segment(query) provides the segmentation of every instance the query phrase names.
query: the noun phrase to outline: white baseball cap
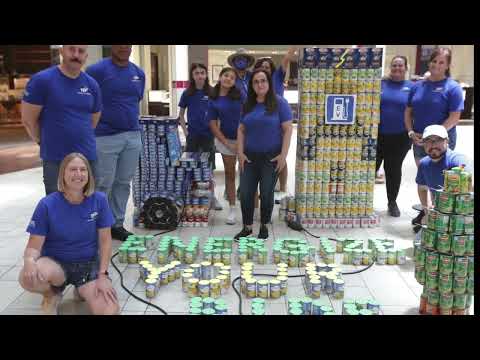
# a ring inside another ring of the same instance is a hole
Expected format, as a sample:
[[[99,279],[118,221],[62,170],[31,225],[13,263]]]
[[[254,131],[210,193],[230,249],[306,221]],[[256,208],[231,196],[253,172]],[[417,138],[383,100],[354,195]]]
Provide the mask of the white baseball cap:
[[[448,139],[448,133],[444,126],[440,125],[431,125],[427,127],[426,127],[424,131],[422,139],[425,139],[431,136],[437,136],[443,139]]]

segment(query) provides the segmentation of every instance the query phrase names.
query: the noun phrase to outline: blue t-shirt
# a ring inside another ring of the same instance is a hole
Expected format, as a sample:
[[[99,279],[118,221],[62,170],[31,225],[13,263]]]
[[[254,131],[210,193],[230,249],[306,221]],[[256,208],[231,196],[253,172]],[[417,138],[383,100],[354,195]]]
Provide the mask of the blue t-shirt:
[[[463,91],[459,84],[450,78],[447,78],[441,81],[434,82],[426,80],[415,83],[410,92],[408,102],[408,106],[413,108],[413,127],[415,132],[422,133],[427,126],[435,124],[442,125],[449,116],[451,112],[459,112],[463,111],[464,107]],[[456,132],[455,126],[449,132],[449,134]]]
[[[252,111],[242,117],[241,122],[245,128],[245,152],[265,153],[270,152],[281,152],[283,138],[282,127],[282,122],[291,121],[293,117],[290,106],[285,99],[277,95],[277,100],[278,106],[277,110],[270,114],[266,112],[265,104],[257,104]]]
[[[48,256],[63,262],[82,262],[90,260],[97,256],[99,247],[98,240],[98,229],[109,228],[115,223],[106,197],[104,193],[97,192],[86,198],[81,204],[73,205],[66,200],[63,193],[55,192],[43,198],[37,206],[26,231],[32,235],[45,236],[45,241],[41,252],[43,256]]]
[[[418,170],[416,180],[416,184],[427,186],[432,190],[437,190],[444,185],[444,179],[443,170],[449,170],[454,167],[465,165],[465,170],[472,173],[473,171],[471,164],[465,156],[448,149],[444,157],[439,162],[435,162],[428,156],[421,159]]]
[[[226,96],[220,96],[215,99],[210,99],[208,105],[208,113],[207,118],[209,122],[213,120],[220,120],[220,129],[221,131],[227,139],[236,140],[237,138],[237,132],[241,116],[243,104],[245,99],[242,95],[240,100],[233,100]]]
[[[196,90],[192,96],[187,95],[186,91],[183,92],[179,103],[179,107],[187,110],[188,128],[190,136],[198,136],[212,138],[213,136],[210,130],[208,121],[207,120],[209,98],[203,89],[201,90]]]
[[[276,95],[278,95],[282,97],[284,96],[284,89],[285,91],[284,84],[285,76],[286,74],[281,66],[280,67],[276,69],[274,73],[272,75],[272,79],[274,90]]]
[[[404,115],[410,91],[414,83],[408,80],[402,81],[383,80],[381,83],[382,90],[381,94],[380,115],[379,133],[384,134],[397,134],[406,132],[404,120]]]
[[[102,114],[98,125],[95,131],[96,136],[107,136],[129,131],[140,131],[139,119],[140,109],[139,102],[143,99],[145,86],[145,73],[137,66],[131,62],[125,67],[121,67],[113,63],[110,57],[88,67],[85,71],[94,78],[98,83],[102,92],[103,104]]]
[[[90,76],[82,71],[76,79],[71,79],[63,74],[56,65],[33,75],[27,85],[23,100],[30,104],[43,106],[39,118],[41,138],[40,155],[43,160],[50,161],[61,161],[67,155],[73,152],[82,153],[88,160],[96,160],[96,143],[92,121],[92,114],[101,111],[102,101],[100,89],[97,82]]]
[[[252,73],[249,71],[247,71],[244,78],[241,79],[238,75],[236,79],[235,85],[240,91],[242,95],[242,99],[246,99],[244,101],[246,100],[248,92],[248,87],[249,81],[251,77]]]

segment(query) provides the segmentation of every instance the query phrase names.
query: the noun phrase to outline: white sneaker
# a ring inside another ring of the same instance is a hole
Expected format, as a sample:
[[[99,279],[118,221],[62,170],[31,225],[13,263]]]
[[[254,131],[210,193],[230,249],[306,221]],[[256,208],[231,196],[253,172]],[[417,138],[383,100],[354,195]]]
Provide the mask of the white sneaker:
[[[236,215],[234,210],[232,209],[230,209],[230,211],[226,221],[226,224],[231,225],[235,225],[236,223]]]
[[[45,315],[59,315],[59,306],[61,302],[63,297],[62,294],[58,294],[50,297],[45,297],[44,295],[43,300],[41,306],[43,311]]]
[[[224,209],[223,208],[221,204],[217,198],[215,196],[212,201],[212,208],[216,210],[216,211],[220,211]]]

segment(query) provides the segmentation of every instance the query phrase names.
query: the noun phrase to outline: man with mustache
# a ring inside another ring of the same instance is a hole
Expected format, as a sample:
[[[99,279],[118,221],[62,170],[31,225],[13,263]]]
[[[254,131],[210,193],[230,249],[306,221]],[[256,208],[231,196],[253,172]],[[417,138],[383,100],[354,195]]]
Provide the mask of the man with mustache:
[[[416,181],[418,188],[419,197],[425,214],[431,206],[428,197],[429,190],[437,190],[443,187],[444,183],[444,171],[449,170],[455,167],[464,166],[466,171],[473,173],[470,163],[465,156],[449,149],[448,144],[449,140],[447,131],[445,127],[441,125],[432,125],[425,128],[422,138],[425,151],[428,155],[420,160]],[[424,222],[425,216],[418,222],[417,226]],[[431,195],[433,200],[433,193]]]
[[[115,219],[115,223],[112,228],[112,237],[123,242],[131,233],[124,228],[125,213],[130,191],[130,185],[137,167],[142,145],[139,120],[140,110],[140,102],[143,98],[145,86],[145,72],[129,60],[132,50],[132,45],[111,45],[112,54],[110,58],[103,59],[87,68],[86,72],[94,78],[99,84],[102,92],[103,104],[102,116],[95,132],[97,144],[97,162],[95,166],[95,177],[97,190],[106,194]]]
[[[93,166],[96,159],[96,144],[94,130],[100,118],[102,102],[99,85],[92,77],[82,71],[82,67],[88,58],[88,45],[63,45],[60,51],[62,58],[62,64],[53,66],[34,75],[27,84],[22,103],[22,121],[30,137],[40,145],[40,155],[43,161],[43,176],[46,195],[58,191],[57,185],[60,163],[66,155],[75,152],[83,154]]]

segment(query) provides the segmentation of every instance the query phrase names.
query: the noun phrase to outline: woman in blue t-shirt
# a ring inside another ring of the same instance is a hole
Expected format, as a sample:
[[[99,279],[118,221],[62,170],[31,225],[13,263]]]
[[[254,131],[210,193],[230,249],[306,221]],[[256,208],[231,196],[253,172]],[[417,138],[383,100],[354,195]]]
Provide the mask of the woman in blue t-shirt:
[[[274,63],[271,57],[267,57],[259,58],[254,65],[254,69],[262,69],[268,72],[272,78],[273,85],[276,95],[283,97],[285,89],[284,84],[285,77],[287,68],[290,62],[296,58],[295,49],[294,47],[290,47],[287,53],[282,60],[282,62],[279,68],[276,68]],[[275,202],[279,203],[280,199],[286,196],[287,189],[288,171],[288,165],[286,165],[279,175],[280,192]]]
[[[405,129],[404,116],[409,94],[412,87],[413,83],[405,78],[408,67],[407,58],[403,56],[395,56],[390,65],[390,73],[389,77],[383,80],[381,85],[382,87],[380,109],[380,119],[377,149],[376,171],[378,171],[383,161],[385,170],[388,205],[388,214],[393,217],[400,217],[400,211],[396,202],[400,187],[402,174],[402,164],[412,144]]]
[[[94,192],[95,186],[93,175],[88,161],[82,154],[73,153],[66,156],[60,166],[58,181],[59,191],[44,197],[37,206],[27,229],[30,235],[24,254],[24,266],[20,273],[19,282],[25,290],[43,295],[42,309],[48,314],[56,314],[65,287],[70,284],[74,286],[76,297],[85,300],[93,314],[119,314],[119,306],[117,296],[108,273],[108,269],[112,251],[111,227],[114,221],[105,193]]]
[[[209,123],[207,119],[209,98],[212,92],[212,88],[209,83],[208,72],[207,68],[204,64],[198,63],[192,63],[190,70],[190,82],[189,86],[182,94],[179,104],[180,110],[179,121],[186,138],[186,152],[206,152],[210,153],[209,163],[214,171],[215,168],[215,151],[214,138],[209,126]],[[222,209],[221,205],[214,196],[213,205],[217,211]],[[188,131],[185,120],[185,113],[188,108]]]
[[[237,159],[237,131],[241,116],[242,106],[244,99],[241,93],[235,85],[237,76],[234,68],[226,67],[220,73],[218,82],[214,88],[208,106],[208,119],[211,131],[215,137],[215,144],[216,148],[222,155],[225,172],[225,187],[230,207],[226,223],[233,226],[236,222],[235,211],[235,167]]]
[[[429,69],[430,75],[427,80],[420,81],[413,86],[408,101],[408,105],[405,112],[405,124],[408,135],[413,141],[414,154],[416,163],[418,168],[420,160],[427,155],[423,147],[422,138],[423,131],[427,126],[435,124],[442,125],[447,129],[449,136],[449,147],[454,151],[456,144],[456,126],[460,119],[461,113],[464,108],[463,90],[459,84],[450,77],[450,71],[452,55],[451,50],[447,48],[437,48],[433,52],[430,58]]]
[[[253,73],[249,82],[248,95],[240,125],[238,129],[238,153],[241,172],[240,188],[241,192],[241,203],[243,222],[243,230],[236,235],[235,239],[248,236],[253,233],[254,195],[260,183],[261,213],[261,224],[258,238],[265,239],[269,237],[267,225],[270,222],[274,203],[274,190],[278,175],[286,165],[286,159],[289,149],[292,131],[292,112],[287,101],[274,93],[272,80],[269,73],[262,69],[257,69]]]

